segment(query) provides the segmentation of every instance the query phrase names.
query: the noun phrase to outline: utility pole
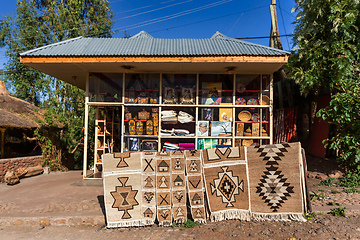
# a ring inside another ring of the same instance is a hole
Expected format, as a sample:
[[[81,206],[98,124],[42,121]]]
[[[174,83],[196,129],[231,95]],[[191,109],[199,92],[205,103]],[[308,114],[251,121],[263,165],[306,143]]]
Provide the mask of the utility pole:
[[[276,0],[271,0],[270,10],[271,16],[271,31],[270,35],[269,46],[275,48],[283,50],[282,44],[281,43],[277,20],[276,5]]]

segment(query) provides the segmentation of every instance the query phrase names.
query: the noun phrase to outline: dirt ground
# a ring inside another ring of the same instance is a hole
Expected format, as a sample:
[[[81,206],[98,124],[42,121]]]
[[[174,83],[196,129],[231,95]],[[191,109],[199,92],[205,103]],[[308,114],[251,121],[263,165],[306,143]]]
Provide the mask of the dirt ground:
[[[135,228],[128,228],[108,229],[104,226],[57,227],[53,226],[45,227],[24,227],[16,226],[0,228],[0,239],[14,240],[21,239],[116,239],[202,239],[210,240],[214,239],[360,239],[360,211],[353,213],[346,211],[346,216],[333,216],[327,211],[324,212],[318,212],[316,216],[306,222],[285,222],[265,221],[259,222],[251,221],[249,222],[232,220],[215,223],[209,223],[192,228],[174,227],[160,227],[156,226]],[[314,186],[323,179],[326,179],[330,174],[341,173],[341,169],[339,169],[334,161],[327,159],[308,158],[308,182],[310,190],[324,195],[324,198],[312,202],[312,206],[327,206],[327,202],[333,201],[345,206],[353,206],[360,209],[360,197],[359,193],[345,193],[343,188],[331,186]]]

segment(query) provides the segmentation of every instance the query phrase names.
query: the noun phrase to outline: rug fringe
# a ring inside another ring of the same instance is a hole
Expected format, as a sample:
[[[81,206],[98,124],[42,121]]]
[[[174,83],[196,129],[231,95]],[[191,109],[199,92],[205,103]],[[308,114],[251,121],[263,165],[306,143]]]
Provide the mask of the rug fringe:
[[[258,221],[293,221],[306,222],[306,220],[303,215],[304,214],[298,213],[279,213],[275,214],[259,213],[252,213],[251,216],[252,219]]]
[[[216,222],[226,220],[241,220],[250,221],[251,216],[249,210],[238,210],[240,209],[234,210],[228,210],[211,213],[210,218],[212,222]]]
[[[150,224],[146,224],[144,223],[148,221],[149,220],[143,221],[145,220],[138,220],[134,221],[122,222],[113,223],[109,223],[107,224],[107,228],[114,228],[121,227],[119,228],[126,227],[138,227],[147,225],[151,225]],[[153,224],[152,222],[151,224]]]
[[[173,223],[178,224],[185,224],[186,223],[186,219],[184,218],[179,218],[173,221],[175,222]]]
[[[159,221],[159,226],[161,226],[168,227],[172,225],[172,222],[170,221],[161,221],[160,223]]]
[[[206,224],[206,220],[204,219],[194,219],[194,223],[195,222],[202,224]]]

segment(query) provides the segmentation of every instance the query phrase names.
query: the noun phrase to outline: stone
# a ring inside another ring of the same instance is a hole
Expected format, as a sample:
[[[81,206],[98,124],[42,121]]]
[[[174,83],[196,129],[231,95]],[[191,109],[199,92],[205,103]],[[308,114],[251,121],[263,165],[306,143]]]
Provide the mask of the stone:
[[[343,173],[341,171],[337,170],[333,171],[335,172],[329,174],[328,176],[329,178],[333,178],[337,179],[343,176]]]
[[[41,227],[45,227],[50,226],[50,220],[40,220],[40,225]]]

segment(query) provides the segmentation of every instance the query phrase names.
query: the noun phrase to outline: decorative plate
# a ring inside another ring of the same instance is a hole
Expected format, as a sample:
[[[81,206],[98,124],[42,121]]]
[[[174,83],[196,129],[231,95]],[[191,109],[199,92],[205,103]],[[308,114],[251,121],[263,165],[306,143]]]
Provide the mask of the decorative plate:
[[[261,105],[270,105],[270,98],[266,95],[262,95],[262,98],[260,102],[261,102]]]
[[[250,145],[252,146],[260,146],[260,144],[256,142],[255,142]]]
[[[236,103],[234,104],[239,105],[246,105],[246,100],[243,98],[240,97],[236,99]]]
[[[259,113],[255,113],[253,114],[252,115],[251,120],[257,122],[260,120],[260,116]]]
[[[241,83],[238,83],[236,87],[236,91],[239,93],[243,93],[246,89],[245,85]]]
[[[259,101],[257,99],[253,98],[252,98],[247,101],[247,105],[259,105]]]
[[[245,111],[241,111],[238,115],[238,117],[240,121],[249,121],[251,118],[251,113],[249,111],[243,110]]]

